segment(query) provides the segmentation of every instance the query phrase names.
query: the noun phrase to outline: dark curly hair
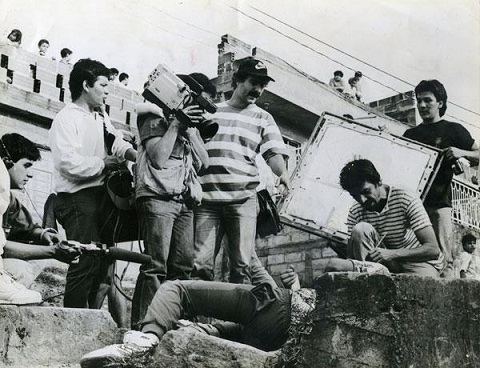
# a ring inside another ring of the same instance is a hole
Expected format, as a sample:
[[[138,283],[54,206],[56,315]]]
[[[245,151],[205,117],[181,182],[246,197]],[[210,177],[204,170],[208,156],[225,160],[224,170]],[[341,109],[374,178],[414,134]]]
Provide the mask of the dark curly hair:
[[[77,100],[81,96],[83,89],[83,82],[86,81],[88,86],[92,87],[99,76],[104,76],[108,78],[110,74],[110,71],[105,65],[98,61],[90,59],[82,59],[75,63],[70,75],[69,82],[69,87],[73,101]]]
[[[350,193],[353,192],[367,182],[377,185],[381,182],[381,178],[378,172],[372,162],[366,159],[359,159],[348,162],[342,169],[340,175],[340,184],[342,188]]]

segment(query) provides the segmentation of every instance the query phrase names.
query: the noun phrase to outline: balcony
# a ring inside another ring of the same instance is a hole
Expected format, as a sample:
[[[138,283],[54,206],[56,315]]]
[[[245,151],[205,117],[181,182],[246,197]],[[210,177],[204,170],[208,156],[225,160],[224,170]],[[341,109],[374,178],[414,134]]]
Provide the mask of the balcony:
[[[451,188],[452,192],[452,219],[453,223],[461,225],[464,227],[480,232],[480,194],[478,186],[454,178]]]

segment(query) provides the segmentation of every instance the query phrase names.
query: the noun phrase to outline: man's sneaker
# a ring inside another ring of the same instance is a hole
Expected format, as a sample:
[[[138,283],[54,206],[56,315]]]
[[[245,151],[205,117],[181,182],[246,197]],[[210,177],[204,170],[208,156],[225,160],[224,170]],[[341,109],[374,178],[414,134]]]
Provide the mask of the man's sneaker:
[[[140,331],[130,330],[125,333],[123,339],[123,343],[126,345],[132,345],[141,348],[145,348],[149,349],[154,348],[158,345],[159,341],[158,337],[153,334],[147,334]]]
[[[0,304],[7,304],[20,305],[40,303],[42,301],[42,297],[40,293],[36,291],[27,289],[26,287],[12,279],[8,274],[3,271],[0,271]]]
[[[364,261],[355,260],[351,259],[351,261],[353,264],[354,268],[354,272],[367,273],[373,273],[386,275],[390,275],[390,273],[387,267],[381,264],[376,262]]]
[[[141,366],[146,363],[149,356],[153,353],[155,348],[158,344],[158,339],[155,335],[147,334],[137,331],[128,331],[124,336],[124,344],[116,344],[107,346],[84,355],[81,359],[80,364],[82,368],[92,368],[115,367],[124,365],[127,366],[134,362]]]

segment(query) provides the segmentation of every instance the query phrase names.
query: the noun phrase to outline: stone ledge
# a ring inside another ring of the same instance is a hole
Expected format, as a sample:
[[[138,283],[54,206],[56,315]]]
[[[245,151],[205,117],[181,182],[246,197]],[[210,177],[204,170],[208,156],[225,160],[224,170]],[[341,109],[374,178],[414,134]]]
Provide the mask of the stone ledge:
[[[318,304],[316,310],[314,330],[304,347],[307,367],[355,368],[380,367],[399,368],[403,367],[420,368],[480,367],[480,341],[479,337],[480,325],[480,282],[473,280],[445,280],[406,275],[389,277],[380,275],[367,275],[339,273],[329,273],[317,280]]]
[[[330,273],[322,276],[315,282],[318,295],[312,334],[305,339],[303,345],[304,367],[355,368],[387,367],[392,368],[425,368],[480,367],[480,361],[480,282],[473,280],[446,280],[408,276],[390,276],[347,273]],[[82,354],[121,340],[121,333],[115,326],[108,313],[104,311],[39,307],[0,306],[0,366],[15,367],[77,367]],[[228,341],[183,329],[167,333],[161,341],[148,368],[156,367],[271,368],[278,364],[278,351],[267,353],[242,344]]]
[[[50,307],[10,306],[0,305],[0,366],[20,368],[62,365],[66,366],[78,363],[82,355],[87,352],[115,342],[117,329],[109,314],[103,311]]]

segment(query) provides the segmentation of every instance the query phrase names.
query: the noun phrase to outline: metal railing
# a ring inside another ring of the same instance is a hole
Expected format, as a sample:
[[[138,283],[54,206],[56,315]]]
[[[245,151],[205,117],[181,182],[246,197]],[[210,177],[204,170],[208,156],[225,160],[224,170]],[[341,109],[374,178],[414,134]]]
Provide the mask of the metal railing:
[[[480,231],[480,195],[479,188],[473,184],[469,184],[454,178],[451,188],[452,192],[452,221],[463,226]]]

